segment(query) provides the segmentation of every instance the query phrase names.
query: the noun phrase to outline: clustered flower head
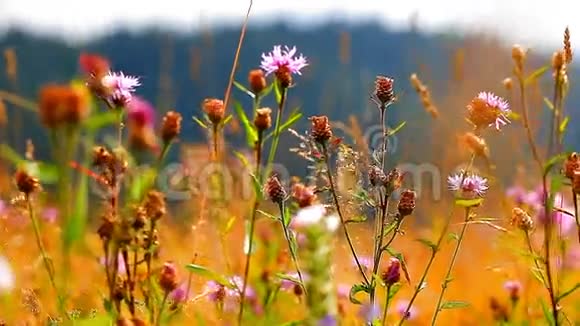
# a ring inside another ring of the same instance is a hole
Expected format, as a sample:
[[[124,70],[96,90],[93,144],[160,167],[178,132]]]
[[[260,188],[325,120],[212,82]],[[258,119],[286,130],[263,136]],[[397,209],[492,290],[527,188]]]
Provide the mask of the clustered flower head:
[[[400,281],[400,266],[401,268],[400,262],[398,259],[394,257],[390,259],[388,268],[387,269],[381,276],[381,277],[383,281],[387,286],[391,286]]]
[[[503,98],[497,96],[490,92],[480,92],[477,97],[473,98],[467,106],[467,110],[468,120],[478,129],[482,129],[493,125],[498,131],[503,126],[509,124],[508,116],[510,112],[509,105]]]
[[[170,143],[173,140],[179,135],[181,131],[181,127],[182,117],[180,113],[175,111],[168,111],[165,115],[162,122],[161,132],[161,136],[163,140],[166,144]]]
[[[383,109],[395,100],[395,97],[393,87],[394,83],[394,79],[384,76],[376,76],[375,83],[375,87],[374,94],[380,105],[380,108]]]
[[[250,87],[250,88],[255,95],[259,94],[267,87],[267,83],[264,74],[263,70],[259,69],[254,69],[249,72],[248,76],[248,80]]]
[[[156,139],[154,134],[155,110],[153,106],[147,101],[139,97],[134,96],[131,102],[128,103],[127,108],[128,113],[127,118],[129,126],[129,142],[132,148],[139,149],[156,149]]]
[[[325,144],[333,135],[329,120],[327,116],[312,116],[310,119],[312,124],[311,129],[311,135],[316,142],[321,144]]]
[[[290,48],[286,46],[282,50],[282,46],[278,45],[274,46],[273,51],[267,54],[263,53],[262,56],[261,68],[265,71],[267,76],[268,75],[274,72],[282,88],[286,88],[292,85],[292,74],[296,74],[301,75],[301,69],[308,65],[306,58],[301,54],[297,58],[295,55],[297,51],[296,47]]]
[[[40,189],[40,183],[38,179],[32,176],[27,172],[23,170],[18,170],[14,177],[16,185],[19,191],[26,195],[29,195],[36,191]]]
[[[170,262],[166,262],[162,267],[159,279],[159,285],[166,293],[170,293],[176,289],[178,285],[178,279],[176,266]]]
[[[416,192],[412,190],[407,189],[401,192],[401,196],[398,205],[398,211],[402,218],[403,217],[410,215],[414,210],[416,206]]]
[[[126,107],[126,106],[132,99],[132,93],[134,93],[136,87],[141,85],[139,78],[132,76],[126,75],[122,72],[111,72],[111,71],[101,78],[101,84],[106,90],[106,100],[115,107],[120,108]]]
[[[448,186],[451,191],[458,192],[458,197],[466,199],[473,199],[477,197],[483,197],[488,189],[488,183],[487,179],[478,175],[473,173],[467,174],[462,171],[454,175],[448,176]]]
[[[43,87],[40,92],[39,105],[39,113],[41,122],[48,128],[55,128],[64,124],[75,125],[84,119],[88,115],[90,107],[88,97],[88,92],[85,88],[77,86],[50,84]]]
[[[532,230],[534,225],[533,224],[533,220],[529,214],[525,211],[519,207],[515,207],[512,211],[512,217],[511,224],[517,227],[523,231],[528,232]]]
[[[273,111],[269,108],[265,107],[266,108],[261,108],[256,110],[256,115],[254,121],[254,125],[258,131],[258,132],[262,132],[267,129],[271,127],[272,123],[271,112]]]
[[[225,110],[224,103],[222,100],[214,98],[208,98],[203,101],[202,106],[203,110],[207,115],[208,119],[214,124],[214,126],[218,125],[223,119],[225,115]]]
[[[268,179],[264,187],[264,191],[268,196],[273,203],[281,204],[286,198],[287,194],[277,175],[273,174]]]
[[[576,171],[580,171],[580,158],[578,154],[579,153],[574,152],[569,155],[568,156],[564,162],[564,175],[568,178],[572,180]]]
[[[516,280],[509,280],[511,281],[506,281],[504,284],[504,288],[509,294],[510,300],[512,300],[512,302],[516,302],[519,300],[522,287],[522,283]]]
[[[317,199],[315,192],[313,187],[306,186],[301,183],[295,183],[292,187],[292,196],[297,203],[300,208],[304,208],[310,206],[312,206]]]
[[[381,186],[385,185],[387,181],[387,177],[384,172],[381,168],[373,164],[370,168],[368,173],[369,179],[370,184],[374,187]]]

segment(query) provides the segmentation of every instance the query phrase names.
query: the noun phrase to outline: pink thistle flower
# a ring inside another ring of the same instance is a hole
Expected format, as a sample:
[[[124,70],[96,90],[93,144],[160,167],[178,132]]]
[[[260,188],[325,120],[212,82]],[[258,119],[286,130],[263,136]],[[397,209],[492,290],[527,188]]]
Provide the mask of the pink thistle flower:
[[[110,72],[101,78],[101,82],[104,87],[109,90],[109,100],[115,105],[123,107],[127,105],[132,99],[132,94],[135,90],[135,88],[141,85],[138,77],[136,77],[125,75],[121,72]]]
[[[475,174],[469,174],[464,176],[463,172],[457,174],[449,176],[447,182],[448,180],[448,186],[451,191],[460,191],[460,198],[468,198],[483,197],[488,189],[488,183],[487,179]]]
[[[553,204],[554,208],[557,208],[561,210],[554,209],[551,214],[552,221],[559,232],[561,236],[568,234],[575,226],[575,221],[574,217],[560,211],[563,210],[569,212],[573,212],[573,208],[564,202],[563,196],[559,193],[554,195],[554,200]],[[545,214],[544,205],[540,205],[537,209],[537,214],[536,218],[540,224],[545,225],[548,221]]]
[[[266,72],[266,76],[279,70],[279,68],[284,67],[289,70],[292,74],[296,74],[301,75],[301,69],[308,65],[306,58],[302,54],[301,53],[299,57],[295,57],[297,50],[295,46],[290,49],[289,47],[285,46],[283,51],[281,45],[276,45],[278,46],[274,46],[273,51],[267,54],[263,53],[262,55],[261,68]]]
[[[396,313],[402,318],[409,320],[415,319],[418,314],[418,313],[417,309],[413,306],[410,307],[409,312],[405,314],[407,306],[408,306],[409,302],[408,300],[401,300],[396,304],[395,309]]]
[[[479,99],[484,100],[489,107],[497,111],[497,116],[496,120],[494,124],[497,130],[498,130],[503,126],[507,125],[511,121],[506,117],[511,113],[508,102],[502,98],[490,92],[481,92],[477,95]]]
[[[510,299],[513,301],[518,301],[520,297],[520,293],[522,288],[522,283],[516,280],[510,280],[505,282],[503,286],[505,290],[509,293]]]
[[[141,127],[153,127],[155,120],[155,109],[149,102],[142,98],[137,96],[133,96],[131,100],[127,105],[128,113],[128,120],[136,126]]]
[[[188,291],[189,289],[187,283],[184,283],[179,286],[169,294],[169,299],[175,304],[181,304],[187,301],[189,295]]]

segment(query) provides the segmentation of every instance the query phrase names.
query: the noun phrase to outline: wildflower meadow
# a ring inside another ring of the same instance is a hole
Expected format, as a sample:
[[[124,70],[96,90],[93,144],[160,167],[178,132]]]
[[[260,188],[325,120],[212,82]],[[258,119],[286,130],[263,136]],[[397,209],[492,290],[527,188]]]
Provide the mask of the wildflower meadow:
[[[78,72],[67,81],[44,84],[35,99],[22,99],[16,94],[0,93],[1,103],[34,111],[50,148],[50,159],[38,159],[32,140],[22,149],[3,141],[0,150],[0,173],[5,184],[0,202],[0,325],[521,325],[580,325],[580,156],[563,141],[567,131],[578,126],[569,116],[567,97],[576,87],[568,71],[574,59],[569,29],[564,27],[562,47],[555,49],[550,62],[537,66],[529,61],[529,49],[520,44],[494,54],[509,61],[509,69],[494,71],[496,85],[490,89],[482,84],[451,111],[444,111],[419,72],[397,80],[387,71],[375,71],[365,100],[373,109],[373,128],[345,132],[345,121],[335,121],[327,113],[308,116],[290,104],[306,73],[317,66],[298,44],[261,44],[264,53],[249,68],[237,65],[245,40],[252,37],[244,24],[223,98],[203,98],[186,110],[163,108],[163,116],[139,91],[149,80],[117,66],[99,53],[82,52],[77,59]],[[413,97],[415,111],[428,117],[433,125],[452,120],[460,136],[456,138],[436,132],[430,140],[401,141],[415,132],[414,121],[394,119],[401,96]],[[394,146],[398,152],[426,152],[429,142],[444,142],[457,155],[452,165],[412,163],[392,156]],[[208,142],[179,164],[168,158],[188,142],[181,131],[190,125],[207,135]],[[225,130],[235,124],[241,129],[239,146],[230,145]],[[306,172],[279,160],[280,153],[291,155],[307,166]],[[511,151],[495,152],[494,145],[507,141],[507,134],[518,139]],[[409,85],[416,93],[401,94],[399,85]],[[420,209],[428,220],[418,224],[416,214]],[[10,128],[10,110],[0,128]],[[531,120],[540,110],[543,118],[540,124]],[[435,210],[432,201],[442,202]]]

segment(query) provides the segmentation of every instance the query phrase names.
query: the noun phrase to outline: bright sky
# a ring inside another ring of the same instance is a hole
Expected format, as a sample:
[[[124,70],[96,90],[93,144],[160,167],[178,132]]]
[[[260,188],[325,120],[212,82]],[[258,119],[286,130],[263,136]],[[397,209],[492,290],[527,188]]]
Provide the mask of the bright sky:
[[[573,44],[580,44],[580,21],[579,17],[580,1],[574,0],[395,0],[254,0],[251,22],[255,24],[281,18],[296,23],[297,27],[307,27],[314,22],[324,22],[324,18],[339,17],[355,22],[367,18],[374,18],[391,27],[406,27],[410,16],[417,12],[419,29],[426,31],[433,31],[450,28],[471,31],[489,30],[500,34],[509,42],[515,42],[535,47],[557,47],[561,44],[562,34],[566,25],[570,26]],[[0,32],[12,26],[18,26],[44,34],[62,36],[72,40],[84,40],[102,35],[119,25],[133,29],[138,29],[143,26],[162,25],[176,30],[191,31],[207,24],[234,24],[239,25],[247,8],[248,1],[243,0],[23,0],[0,0]]]

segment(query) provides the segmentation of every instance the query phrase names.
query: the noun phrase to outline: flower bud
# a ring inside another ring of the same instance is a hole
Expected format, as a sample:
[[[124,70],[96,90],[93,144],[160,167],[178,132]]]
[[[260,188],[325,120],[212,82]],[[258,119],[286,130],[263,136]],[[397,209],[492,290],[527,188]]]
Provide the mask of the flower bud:
[[[375,82],[375,89],[374,94],[380,103],[383,107],[393,102],[395,98],[393,89],[394,79],[384,76],[377,76]]]
[[[387,177],[383,171],[382,169],[375,165],[372,165],[369,171],[369,182],[370,182],[372,186],[380,186],[385,184],[387,179]]]
[[[287,194],[279,179],[277,175],[271,175],[268,179],[265,185],[265,192],[273,203],[281,204],[286,198]]]
[[[159,282],[160,287],[167,293],[170,293],[177,288],[178,285],[177,272],[176,268],[174,264],[170,262],[165,262],[160,273]]]
[[[165,143],[169,143],[171,141],[180,134],[181,130],[181,125],[182,117],[180,113],[173,111],[169,111],[164,116],[162,125],[161,134],[162,138]]]
[[[314,116],[310,118],[312,124],[311,129],[311,134],[315,141],[321,144],[325,143],[333,136],[332,132],[328,117],[326,116]]]
[[[571,179],[575,178],[574,177],[575,172],[580,170],[580,158],[576,152],[572,152],[567,158],[564,163],[564,173],[567,178]]]
[[[218,125],[224,118],[225,114],[224,102],[221,100],[213,98],[209,98],[204,100],[202,106],[204,111],[207,115],[209,119],[214,125]]]
[[[511,224],[517,227],[525,232],[530,232],[533,228],[533,220],[529,214],[521,208],[515,207],[512,211],[512,217]]]
[[[316,199],[316,196],[313,189],[304,185],[300,183],[295,183],[292,188],[292,195],[298,204],[299,207],[302,208],[312,206]]]
[[[270,108],[262,108],[256,110],[256,116],[254,122],[254,124],[256,128],[259,132],[261,132],[271,127],[272,123],[271,112],[272,112]]]
[[[14,179],[18,190],[26,195],[29,195],[34,192],[40,189],[40,183],[38,179],[29,175],[26,171],[22,170],[18,170],[15,175]]]
[[[387,286],[391,286],[395,284],[400,281],[400,261],[396,258],[391,258],[390,261],[389,265],[386,271],[382,273],[381,277],[383,281]]]
[[[275,72],[276,79],[278,80],[279,84],[282,89],[285,89],[291,86],[293,81],[292,76],[292,72],[289,67],[285,66],[280,66]]]
[[[255,69],[250,71],[248,76],[248,80],[250,87],[250,88],[254,94],[259,94],[266,88],[267,84],[264,74],[264,72],[260,69]]]
[[[413,214],[412,213],[416,206],[416,194],[414,191],[410,190],[406,190],[402,191],[400,199],[398,205],[398,210],[401,217],[407,216],[411,214]]]

